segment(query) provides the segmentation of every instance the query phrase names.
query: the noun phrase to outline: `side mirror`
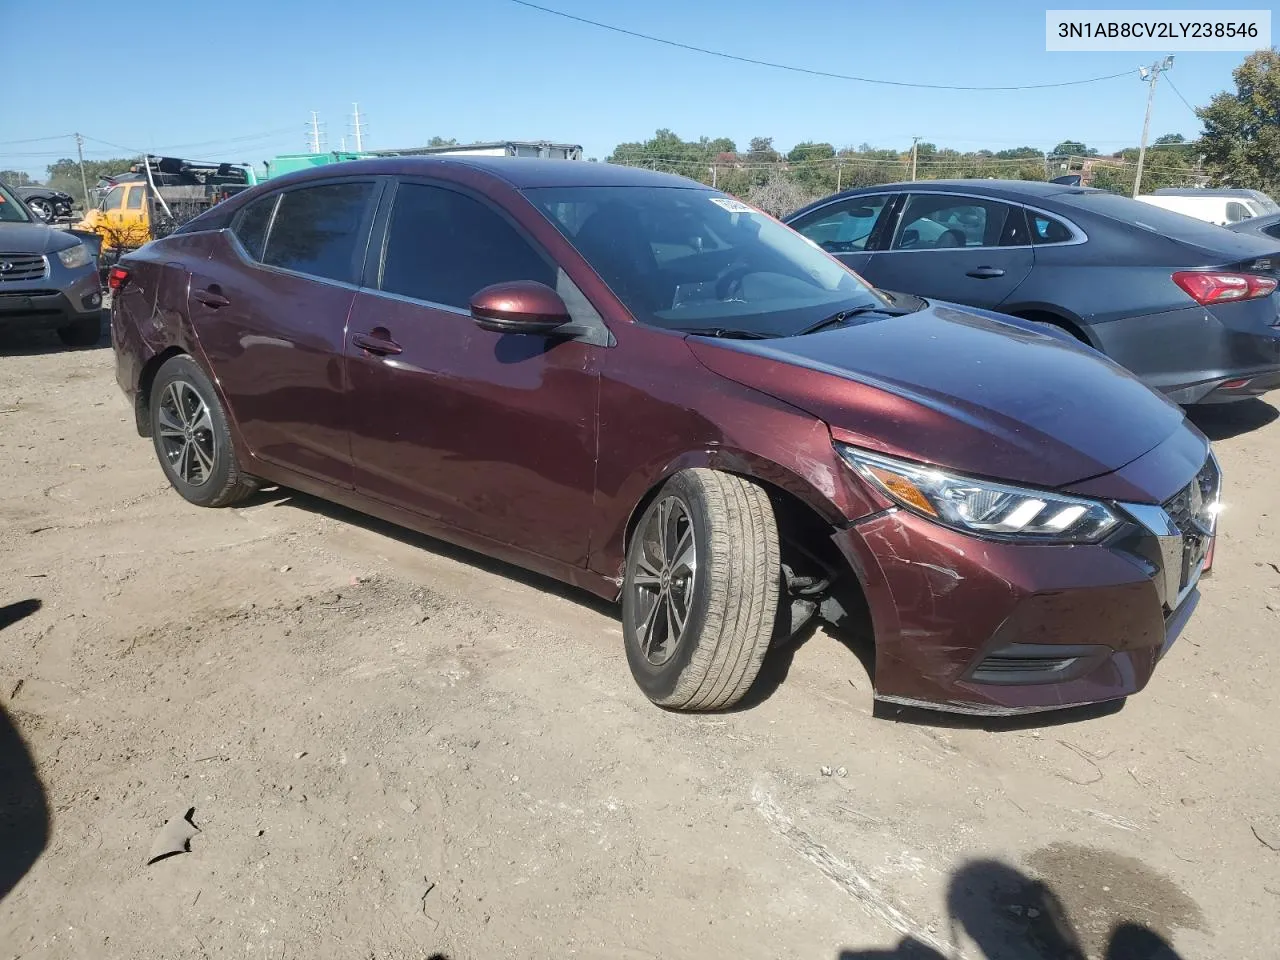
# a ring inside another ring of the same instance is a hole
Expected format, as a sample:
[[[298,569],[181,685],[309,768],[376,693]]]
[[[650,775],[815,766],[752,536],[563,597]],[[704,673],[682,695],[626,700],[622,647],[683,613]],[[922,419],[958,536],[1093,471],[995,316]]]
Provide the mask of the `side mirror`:
[[[471,299],[470,308],[471,316],[480,328],[494,332],[516,334],[549,335],[570,322],[569,310],[559,294],[544,284],[534,281],[521,280],[496,284],[481,289]]]

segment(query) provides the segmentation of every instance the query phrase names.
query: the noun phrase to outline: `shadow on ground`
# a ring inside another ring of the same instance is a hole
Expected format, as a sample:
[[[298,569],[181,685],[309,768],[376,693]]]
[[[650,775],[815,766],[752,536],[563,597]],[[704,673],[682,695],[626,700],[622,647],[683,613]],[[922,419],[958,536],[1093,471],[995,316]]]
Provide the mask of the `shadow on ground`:
[[[0,900],[4,899],[34,864],[45,848],[49,838],[50,814],[46,795],[37,774],[33,758],[7,711],[0,706]],[[41,608],[40,600],[30,599],[0,607],[0,631],[37,611]],[[7,689],[0,692],[11,699],[13,693]]]
[[[977,955],[986,960],[1181,960],[1170,943],[1167,923],[1152,916],[1151,890],[1144,888],[1137,893],[1141,903],[1130,916],[1124,892],[1106,901],[1066,903],[1048,883],[1029,877],[1013,866],[994,860],[976,860],[963,865],[951,878],[947,898],[947,937],[954,946],[947,954],[923,940],[909,935],[892,947],[838,952],[836,960],[951,960],[958,951],[962,934],[979,949]],[[1174,887],[1172,894],[1155,893],[1155,908],[1178,925],[1199,926],[1198,908]],[[1116,866],[1103,853],[1099,867],[1104,880]],[[1137,881],[1141,888],[1145,879],[1157,888],[1170,882],[1152,874]],[[1071,847],[1068,853],[1087,862],[1093,851]],[[1121,871],[1134,869],[1121,863]]]
[[[17,326],[0,329],[0,356],[32,356],[46,354],[105,349],[111,346],[108,332],[109,312],[105,307],[101,313],[101,329],[98,343],[91,347],[69,347],[63,344],[54,330],[24,330]]]
[[[1280,410],[1260,397],[1236,402],[1192,407],[1187,409],[1188,419],[1213,441],[1221,441],[1259,429],[1280,418]]]

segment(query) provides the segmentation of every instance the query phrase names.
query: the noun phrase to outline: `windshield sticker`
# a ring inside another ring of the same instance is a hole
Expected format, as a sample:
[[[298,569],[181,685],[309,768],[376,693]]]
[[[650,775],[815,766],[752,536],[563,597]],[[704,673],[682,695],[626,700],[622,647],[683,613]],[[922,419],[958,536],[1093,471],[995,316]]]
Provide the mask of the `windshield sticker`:
[[[736,199],[721,197],[712,197],[709,201],[732,213],[738,213],[755,214],[760,212],[750,206]]]

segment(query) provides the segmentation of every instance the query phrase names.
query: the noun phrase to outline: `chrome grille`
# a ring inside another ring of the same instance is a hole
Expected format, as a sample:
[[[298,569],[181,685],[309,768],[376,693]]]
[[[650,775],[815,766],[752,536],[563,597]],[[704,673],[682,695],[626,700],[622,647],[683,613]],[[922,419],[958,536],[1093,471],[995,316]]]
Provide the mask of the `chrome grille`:
[[[1219,468],[1215,458],[1210,456],[1194,479],[1162,505],[1181,535],[1182,549],[1179,591],[1184,590],[1202,563],[1215,530],[1215,513],[1220,491],[1221,479]]]
[[[10,282],[28,281],[42,279],[46,276],[48,265],[45,257],[41,255],[10,253],[0,252],[0,285]]]

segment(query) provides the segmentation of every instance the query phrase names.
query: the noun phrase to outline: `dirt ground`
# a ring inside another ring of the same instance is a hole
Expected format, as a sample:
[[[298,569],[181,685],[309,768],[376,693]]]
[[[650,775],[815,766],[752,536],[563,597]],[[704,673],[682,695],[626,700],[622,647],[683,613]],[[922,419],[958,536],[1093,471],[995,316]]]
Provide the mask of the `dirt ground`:
[[[0,958],[550,958],[801,957],[813,959],[1069,957],[1077,939],[1092,957],[1174,957],[1148,948],[1165,939],[1182,959],[1275,957],[1280,941],[1280,773],[1275,736],[1280,665],[1280,426],[1273,406],[1258,400],[1198,420],[1216,440],[1228,485],[1216,566],[1197,615],[1146,691],[1119,708],[1000,724],[891,711],[874,716],[868,673],[852,648],[824,631],[773,660],[745,708],[716,716],[672,715],[649,705],[629,678],[614,609],[532,575],[288,492],[268,491],[238,510],[199,510],[171,492],[114,383],[109,348],[67,352],[52,339],[4,339],[0,360]],[[189,810],[198,829],[185,853],[146,865],[157,831]]]

